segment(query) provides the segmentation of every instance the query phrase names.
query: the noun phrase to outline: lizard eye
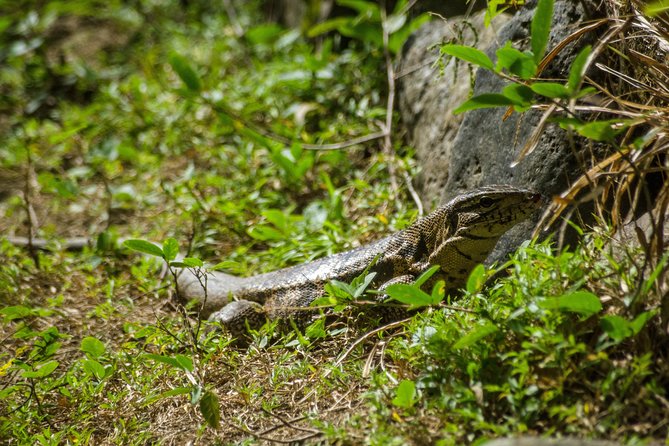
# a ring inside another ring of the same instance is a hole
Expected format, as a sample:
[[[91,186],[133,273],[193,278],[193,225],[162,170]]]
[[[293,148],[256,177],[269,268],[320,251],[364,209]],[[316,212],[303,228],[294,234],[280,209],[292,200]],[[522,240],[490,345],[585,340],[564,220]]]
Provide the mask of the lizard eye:
[[[479,204],[483,207],[489,207],[493,206],[494,202],[494,201],[492,198],[485,196],[481,198]]]

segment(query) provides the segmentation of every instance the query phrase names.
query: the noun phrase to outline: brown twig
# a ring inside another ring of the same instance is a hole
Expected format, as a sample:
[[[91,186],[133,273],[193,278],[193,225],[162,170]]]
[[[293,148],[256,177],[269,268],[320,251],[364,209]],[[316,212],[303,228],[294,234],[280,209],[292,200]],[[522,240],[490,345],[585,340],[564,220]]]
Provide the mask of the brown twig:
[[[280,421],[282,425],[291,429],[313,434],[316,433],[322,433],[321,431],[316,429],[308,428],[297,426],[286,420],[282,417],[264,408],[261,408],[262,411],[268,415]],[[301,417],[303,419],[307,417]]]

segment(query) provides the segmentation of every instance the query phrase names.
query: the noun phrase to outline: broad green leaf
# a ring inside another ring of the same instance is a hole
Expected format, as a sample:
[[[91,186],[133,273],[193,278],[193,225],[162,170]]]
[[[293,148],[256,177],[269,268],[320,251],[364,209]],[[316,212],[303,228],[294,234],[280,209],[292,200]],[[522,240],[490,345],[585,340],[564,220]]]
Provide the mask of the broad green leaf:
[[[163,252],[161,248],[150,242],[144,240],[138,239],[131,239],[129,240],[125,240],[123,244],[126,247],[133,250],[147,254],[159,257],[163,257]]]
[[[29,371],[23,371],[22,376],[25,378],[42,378],[47,376],[51,374],[58,366],[60,362],[53,360],[44,363],[39,365],[35,370]]]
[[[305,329],[305,334],[307,338],[312,339],[319,339],[327,337],[327,332],[325,330],[325,318],[318,318]]]
[[[402,380],[399,384],[396,391],[396,396],[392,399],[392,404],[398,407],[406,409],[411,408],[415,404],[416,400],[416,386],[414,381],[408,380]]]
[[[536,93],[542,96],[550,98],[555,98],[568,99],[570,96],[570,90],[562,84],[550,82],[538,82],[531,85],[531,90]]]
[[[152,354],[146,354],[142,356],[147,359],[150,359],[154,361],[169,365],[172,367],[179,369],[183,369],[180,363],[175,358],[162,355]]]
[[[172,238],[167,238],[163,243],[163,248],[162,248],[165,260],[170,261],[175,259],[179,251],[179,245],[176,239]]]
[[[567,88],[572,95],[575,93],[585,73],[586,63],[591,51],[591,47],[592,46],[588,45],[581,49],[581,50],[572,63],[570,70],[569,77],[567,84]]]
[[[285,238],[284,234],[278,230],[273,227],[266,225],[258,225],[254,226],[247,230],[248,235],[257,240],[265,241],[268,240],[281,240]]]
[[[597,141],[612,141],[616,136],[628,127],[622,121],[616,120],[607,120],[605,121],[598,121],[590,122],[576,126],[575,129],[579,134],[587,138]]]
[[[445,280],[438,280],[434,285],[431,294],[432,301],[434,305],[435,305],[443,301],[445,296]]]
[[[104,354],[105,350],[106,350],[105,346],[101,341],[94,337],[88,336],[81,340],[80,350],[86,353],[88,357],[92,359],[97,358]]]
[[[638,334],[643,328],[647,322],[649,320],[657,314],[657,310],[652,310],[654,311],[649,311],[640,313],[634,320],[630,322],[630,326],[634,333],[634,334]]]
[[[196,72],[192,67],[188,59],[176,53],[172,53],[169,58],[169,62],[174,71],[176,72],[188,89],[194,92],[199,92],[202,88],[201,82]]]
[[[99,381],[103,379],[106,375],[106,371],[104,367],[97,361],[93,359],[84,359],[82,362],[82,366],[85,372],[89,375],[95,378]]]
[[[634,334],[633,330],[628,321],[621,317],[616,315],[609,315],[601,318],[600,323],[602,328],[614,341],[619,342]]]
[[[220,262],[209,268],[207,268],[211,271],[216,271],[226,269],[232,269],[239,268],[239,263],[232,260],[225,260]]]
[[[486,278],[485,275],[485,266],[482,264],[478,264],[472,271],[469,275],[466,286],[466,290],[470,293],[475,293],[481,290]]]
[[[355,289],[353,295],[354,298],[357,299],[364,293],[374,279],[376,275],[376,271],[371,273],[367,274],[362,281]]]
[[[217,396],[212,391],[205,391],[199,402],[199,409],[207,423],[212,429],[218,429],[220,425],[220,404]]]
[[[4,321],[8,322],[12,320],[21,319],[30,316],[34,314],[33,310],[27,307],[20,305],[10,306],[0,309],[0,314],[4,315]]]
[[[445,44],[447,45],[442,45],[440,50],[442,54],[446,54],[461,59],[465,61],[482,67],[492,71],[494,67],[493,63],[485,53],[475,48],[467,46],[454,44]]]
[[[264,24],[252,27],[245,32],[244,37],[254,44],[271,44],[275,42],[281,34],[285,33],[285,29],[274,23]]]
[[[509,41],[506,46],[498,49],[496,53],[497,57],[497,62],[496,69],[498,72],[505,70],[525,80],[532,78],[536,74],[537,66],[532,56],[532,55],[524,53],[512,47]]]
[[[534,16],[531,23],[531,47],[534,57],[534,61],[538,64],[543,57],[549,39],[554,5],[554,0],[538,0]]]
[[[504,106],[515,105],[513,101],[507,97],[501,94],[487,93],[471,98],[459,106],[453,113],[458,114],[467,111],[484,108],[488,108]]]
[[[410,305],[412,309],[436,304],[440,302],[435,302],[432,296],[424,292],[414,285],[398,283],[390,285],[383,290],[385,293],[393,299],[402,303]]]
[[[504,87],[502,94],[514,102],[514,109],[519,112],[527,110],[531,105],[534,94],[530,88],[524,85],[518,84],[511,84]]]
[[[422,287],[423,284],[438,271],[442,267],[439,265],[434,265],[424,272],[415,280],[414,285],[417,287]]]
[[[201,268],[205,265],[203,261],[197,258],[193,257],[184,257],[181,261],[182,266],[180,265],[182,269],[183,267],[190,268]]]
[[[487,320],[483,325],[479,325],[457,341],[452,348],[455,349],[461,349],[472,345],[481,339],[494,333],[498,331],[498,327],[491,322]]]
[[[178,354],[176,354],[175,357],[176,362],[178,363],[179,367],[192,373],[194,369],[192,359],[184,355]]]
[[[538,303],[540,307],[548,309],[553,309],[581,314],[587,317],[599,312],[602,308],[602,305],[598,297],[592,293],[585,291],[577,291],[572,293],[556,297],[547,298]]]
[[[355,289],[349,284],[341,281],[336,280],[332,280],[331,283],[338,288],[344,291],[344,292],[352,297],[355,293]]]

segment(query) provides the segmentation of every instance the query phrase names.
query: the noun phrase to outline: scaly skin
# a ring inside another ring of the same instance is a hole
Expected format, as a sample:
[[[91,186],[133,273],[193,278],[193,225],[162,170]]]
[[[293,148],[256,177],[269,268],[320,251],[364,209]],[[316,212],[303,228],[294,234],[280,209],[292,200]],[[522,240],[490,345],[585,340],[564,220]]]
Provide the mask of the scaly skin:
[[[449,293],[463,287],[472,269],[478,264],[483,262],[495,246],[501,235],[541,207],[543,198],[538,193],[510,186],[487,186],[461,195],[403,230],[368,245],[300,265],[247,278],[242,278],[218,272],[211,273],[207,279],[207,296],[200,315],[219,322],[236,336],[244,333],[247,325],[258,326],[268,318],[283,318],[296,315],[298,309],[307,307],[324,293],[324,286],[333,279],[348,282],[361,274],[376,259],[369,271],[377,273],[370,287],[382,290],[391,283],[409,283],[433,265],[440,265],[440,269],[424,287],[428,292],[437,280],[444,280]],[[203,287],[190,271],[182,271],[178,280],[180,296],[185,299],[203,301],[205,295]]]

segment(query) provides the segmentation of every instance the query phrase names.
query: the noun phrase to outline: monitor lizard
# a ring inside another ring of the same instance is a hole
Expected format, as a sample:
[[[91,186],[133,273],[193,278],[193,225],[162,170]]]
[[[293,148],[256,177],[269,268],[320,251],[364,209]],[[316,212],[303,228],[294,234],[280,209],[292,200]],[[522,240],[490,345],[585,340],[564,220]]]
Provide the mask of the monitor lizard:
[[[314,300],[324,295],[326,284],[333,280],[349,282],[367,270],[376,274],[370,286],[381,291],[392,283],[410,283],[433,265],[439,265],[441,269],[423,286],[429,293],[436,280],[445,280],[447,292],[452,293],[463,287],[472,269],[486,259],[495,246],[501,235],[541,207],[544,200],[539,193],[511,186],[499,185],[484,187],[458,196],[405,229],[367,245],[300,265],[245,278],[214,271],[207,275],[206,294],[200,280],[189,270],[181,270],[177,281],[180,297],[187,300],[198,300],[202,306],[200,316],[218,322],[236,336],[246,332],[246,325],[257,327],[268,319],[294,317],[297,309],[309,307]]]

